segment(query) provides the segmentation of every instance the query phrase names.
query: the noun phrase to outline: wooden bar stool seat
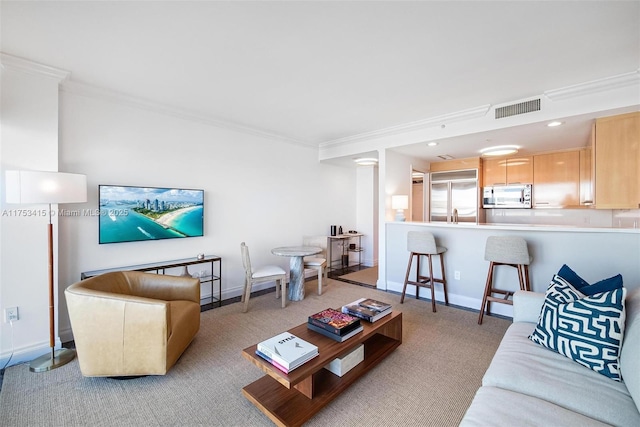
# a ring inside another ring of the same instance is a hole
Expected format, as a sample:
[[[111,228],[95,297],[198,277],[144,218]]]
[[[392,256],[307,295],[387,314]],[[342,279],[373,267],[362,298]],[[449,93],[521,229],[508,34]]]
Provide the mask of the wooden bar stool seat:
[[[490,262],[482,303],[479,315],[478,324],[482,324],[483,316],[486,309],[486,314],[490,316],[490,303],[494,302],[513,305],[512,297],[515,291],[501,289],[495,288],[493,283],[494,271],[496,266],[508,266],[516,268],[519,281],[519,289],[531,291],[528,266],[532,262],[532,258],[529,254],[526,240],[521,237],[513,236],[488,236],[485,248],[485,260]],[[493,296],[497,294],[501,296]]]
[[[416,286],[416,299],[419,299],[419,291],[420,287],[431,288],[431,297],[432,311],[436,313],[436,308],[434,286],[435,282],[443,285],[445,304],[448,305],[448,300],[444,262],[444,255],[446,248],[437,246],[433,235],[427,232],[409,231],[407,238],[407,248],[410,253],[410,255],[400,302],[403,304],[407,286],[409,284]],[[433,272],[432,257],[436,255],[440,256],[441,274],[442,278],[433,278]],[[428,260],[429,274],[428,276],[421,274],[421,257],[425,256]],[[416,280],[409,280],[413,259],[415,257],[417,258],[416,267]]]

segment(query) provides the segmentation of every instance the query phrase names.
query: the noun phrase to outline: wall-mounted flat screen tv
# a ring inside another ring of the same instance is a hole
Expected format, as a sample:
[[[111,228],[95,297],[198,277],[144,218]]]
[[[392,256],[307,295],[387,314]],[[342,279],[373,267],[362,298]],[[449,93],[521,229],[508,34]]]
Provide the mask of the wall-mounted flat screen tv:
[[[99,185],[99,244],[154,240],[203,236],[204,226],[204,190],[168,188],[104,185]]]

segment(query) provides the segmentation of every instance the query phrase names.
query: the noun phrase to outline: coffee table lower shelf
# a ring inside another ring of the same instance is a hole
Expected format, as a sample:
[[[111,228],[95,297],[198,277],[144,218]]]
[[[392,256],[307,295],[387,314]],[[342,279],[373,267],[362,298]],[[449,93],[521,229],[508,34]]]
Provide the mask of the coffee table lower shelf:
[[[394,318],[386,328],[381,328],[381,333],[370,332],[365,340],[354,340],[349,347],[360,345],[357,341],[364,342],[365,350],[364,360],[340,378],[321,366],[311,374],[312,399],[308,397],[295,387],[288,388],[268,374],[242,389],[243,395],[271,419],[276,425],[285,426],[299,426],[311,418],[355,381],[373,368],[401,344],[401,315]],[[399,336],[393,333],[391,337],[383,334],[387,332],[390,326],[392,330],[399,332]],[[320,352],[322,355],[322,348],[320,344]],[[348,341],[342,344],[347,345]]]

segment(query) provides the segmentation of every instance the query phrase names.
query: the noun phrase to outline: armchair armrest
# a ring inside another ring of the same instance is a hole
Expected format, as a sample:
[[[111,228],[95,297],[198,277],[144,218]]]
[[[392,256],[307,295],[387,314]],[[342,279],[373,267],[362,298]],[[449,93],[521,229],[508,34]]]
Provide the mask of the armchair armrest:
[[[82,373],[86,376],[121,375],[135,375],[139,373],[164,373],[166,369],[166,354],[167,342],[170,331],[170,311],[167,302],[136,296],[110,293],[71,285],[65,292],[70,318]],[[140,348],[144,348],[144,352],[140,352]]]
[[[545,294],[527,291],[516,291],[513,298],[513,322],[524,322],[537,323],[543,303],[545,298]]]

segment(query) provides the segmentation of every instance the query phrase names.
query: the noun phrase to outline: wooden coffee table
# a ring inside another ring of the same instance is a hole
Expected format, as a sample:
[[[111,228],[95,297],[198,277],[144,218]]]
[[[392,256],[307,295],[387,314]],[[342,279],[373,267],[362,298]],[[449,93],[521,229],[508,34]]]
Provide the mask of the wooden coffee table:
[[[402,342],[402,312],[394,312],[373,323],[362,321],[364,331],[341,343],[308,329],[305,323],[289,330],[293,334],[318,346],[319,355],[310,361],[286,374],[274,367],[268,362],[255,354],[257,345],[253,345],[243,350],[242,355],[267,374],[242,389],[244,396],[255,405],[276,424],[282,426],[298,426],[303,424],[335,398],[347,387],[378,364]],[[352,351],[364,342],[364,360],[340,378],[323,367],[336,358],[343,357]]]

